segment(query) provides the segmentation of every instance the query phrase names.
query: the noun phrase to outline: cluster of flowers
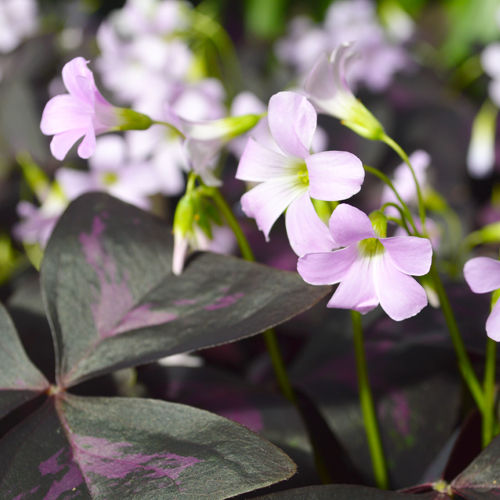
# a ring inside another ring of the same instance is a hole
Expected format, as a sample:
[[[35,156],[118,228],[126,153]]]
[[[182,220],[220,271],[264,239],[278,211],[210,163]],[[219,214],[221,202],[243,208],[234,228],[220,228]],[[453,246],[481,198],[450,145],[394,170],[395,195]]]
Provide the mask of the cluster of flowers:
[[[188,110],[200,111],[193,96],[210,96],[204,92],[214,81],[204,80],[188,84],[186,80],[194,55],[174,37],[170,38],[164,34],[185,30],[189,11],[188,5],[170,0],[161,3],[129,1],[125,8],[101,28],[98,39],[104,49],[99,64],[104,79],[123,103],[132,103],[140,112],[113,106],[100,93],[85,60],[77,57],[63,68],[63,81],[69,93],[51,99],[44,110],[41,126],[43,134],[52,135],[51,150],[56,158],[63,159],[71,147],[83,137],[77,151],[82,158],[91,158],[89,173],[60,169],[56,174],[57,187],[47,195],[47,224],[43,225],[33,206],[20,204],[20,212],[29,217],[18,228],[18,234],[26,241],[45,242],[64,204],[86,191],[100,189],[147,209],[150,194],[168,192],[159,181],[158,172],[176,155],[168,150],[172,143],[179,147],[183,169],[193,171],[206,186],[218,186],[220,182],[214,170],[215,160],[221,147],[258,124],[243,150],[241,144],[234,149],[242,153],[236,177],[256,185],[242,197],[241,204],[246,215],[254,218],[267,239],[276,220],[286,210],[286,227],[291,247],[299,257],[298,270],[304,280],[312,284],[340,284],[328,305],[366,313],[380,304],[391,318],[398,321],[416,315],[428,302],[424,289],[412,276],[423,276],[429,272],[432,262],[432,244],[415,229],[415,234],[387,237],[387,214],[377,210],[369,216],[345,203],[335,208],[327,226],[317,214],[312,201],[335,202],[347,199],[360,191],[364,178],[362,162],[350,153],[342,151],[310,152],[324,149],[320,139],[313,145],[317,124],[317,111],[334,116],[361,136],[374,140],[386,139],[383,127],[353,94],[346,80],[354,55],[352,43],[342,42],[328,57],[322,52],[305,80],[303,94],[282,91],[271,98],[266,117],[256,114],[242,114],[247,110],[262,112],[261,104],[248,94],[241,96],[229,117],[203,115],[191,119],[182,114],[180,102],[189,103]],[[468,262],[465,275],[473,290],[479,292],[492,291],[500,282],[493,274],[486,286],[481,276],[500,267],[486,259]],[[413,177],[399,167],[395,183],[399,196],[409,203],[416,195]],[[173,270],[179,274],[188,245],[187,230],[177,231]],[[424,152],[417,152],[417,182],[423,185],[429,158]],[[500,312],[495,310],[487,325],[488,335],[495,337],[500,328]],[[125,137],[113,136],[96,139],[97,134],[126,130]],[[185,61],[175,71],[170,79],[164,77],[172,68],[171,60]],[[153,83],[147,96],[140,89],[149,78]],[[384,192],[384,203],[398,202],[392,193]],[[162,176],[170,183],[175,175],[165,169]],[[204,104],[213,111],[218,105],[209,98]],[[164,152],[164,162],[159,160],[158,146]],[[65,196],[57,196],[57,190],[62,190]],[[163,116],[157,116],[158,109],[163,109]],[[346,9],[340,1],[336,7]],[[179,183],[176,193],[183,191]]]
[[[413,23],[409,17],[399,10],[390,16],[388,29],[384,29],[378,18],[375,4],[368,0],[341,0],[332,3],[328,9],[322,26],[317,26],[311,19],[301,16],[291,21],[288,37],[278,42],[275,52],[281,61],[291,65],[301,74],[306,74],[311,68],[312,63],[325,53],[330,53],[344,41],[356,40],[356,53],[362,57],[363,63],[354,65],[349,73],[349,84],[352,89],[360,82],[373,91],[378,92],[387,88],[396,72],[411,68],[411,60],[406,53],[402,44],[410,40],[414,30]]]

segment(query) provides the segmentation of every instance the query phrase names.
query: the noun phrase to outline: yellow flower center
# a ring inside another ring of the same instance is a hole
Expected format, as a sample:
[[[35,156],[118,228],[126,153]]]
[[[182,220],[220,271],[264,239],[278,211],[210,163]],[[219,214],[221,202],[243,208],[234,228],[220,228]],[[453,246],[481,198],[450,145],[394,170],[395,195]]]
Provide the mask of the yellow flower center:
[[[370,258],[381,254],[385,251],[384,247],[377,238],[369,238],[363,240],[358,243],[359,249],[362,256]]]

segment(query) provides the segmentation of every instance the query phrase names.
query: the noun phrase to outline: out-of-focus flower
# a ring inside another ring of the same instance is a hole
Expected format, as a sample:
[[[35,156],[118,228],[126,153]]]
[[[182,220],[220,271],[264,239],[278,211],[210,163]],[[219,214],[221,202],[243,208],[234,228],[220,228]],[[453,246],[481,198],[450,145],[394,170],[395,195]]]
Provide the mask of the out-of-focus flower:
[[[20,201],[17,207],[17,211],[22,220],[13,227],[13,234],[16,239],[28,244],[39,244],[41,248],[45,247],[56,224],[59,218],[68,205],[68,200],[58,185],[54,183],[44,200],[41,200],[41,204],[39,207],[27,201]]]
[[[185,136],[184,147],[187,157],[194,172],[200,176],[205,184],[212,186],[218,186],[222,182],[213,174],[213,164],[221,148],[231,140],[253,128],[260,121],[260,116],[254,114],[233,117],[229,117],[211,121],[195,121],[187,120],[176,114],[171,108],[167,107],[166,114],[166,121],[178,130]]]
[[[464,265],[464,277],[473,292],[478,294],[490,292],[500,289],[500,261],[487,257],[478,257],[470,260]],[[486,322],[486,331],[488,336],[497,342],[500,341],[500,301],[497,301],[492,310]]]
[[[23,38],[31,36],[35,33],[38,27],[37,17],[38,13],[37,2],[34,0],[0,0],[0,53],[7,53],[12,51],[19,45]]]
[[[102,191],[146,210],[150,208],[149,196],[158,193],[158,179],[155,172],[150,166],[137,163],[130,164],[126,153],[126,143],[121,137],[114,135],[102,137],[97,140],[95,153],[89,160],[90,171],[83,171],[67,168],[60,168],[56,173],[56,179],[67,197],[70,201],[87,192],[96,191]]]
[[[481,63],[485,72],[493,79],[489,84],[489,95],[493,102],[500,108],[500,42],[492,42],[483,51],[481,55]],[[497,11],[497,24],[500,29],[500,7]]]
[[[360,101],[356,99],[346,82],[346,73],[357,54],[351,50],[352,43],[344,42],[336,48],[328,59],[326,55],[322,54],[309,74],[304,86],[307,95],[318,111],[331,115],[341,120],[344,125],[350,128],[360,135],[369,139],[377,140],[383,138],[384,130],[380,123]]]
[[[403,200],[410,205],[415,205],[419,202],[414,178],[407,164],[402,162],[394,171],[392,183],[395,188]],[[431,160],[430,156],[424,150],[418,150],[411,154],[409,158],[412,165],[419,184],[422,191],[425,191],[427,184],[427,177],[426,172]],[[399,205],[399,201],[394,192],[389,186],[385,185],[383,190],[381,204],[391,202]],[[393,207],[387,207],[385,214],[393,216],[399,216],[398,211]]]
[[[241,180],[261,183],[242,196],[241,204],[247,216],[254,218],[267,239],[272,226],[279,216],[286,210],[286,227],[291,246],[298,255],[303,255],[308,252],[329,250],[334,248],[331,244],[327,228],[318,217],[311,202],[311,198],[329,201],[346,199],[359,192],[364,178],[364,171],[360,160],[355,156],[347,152],[333,151],[309,154],[313,135],[316,128],[316,113],[313,107],[303,96],[290,92],[280,92],[271,98],[269,105],[268,119],[271,132],[282,153],[278,153],[262,146],[252,139],[249,140],[238,167],[236,177]]]
[[[340,204],[333,213],[330,222],[331,239],[344,248],[331,252],[308,253],[299,259],[297,268],[299,273],[306,282],[316,285],[340,284],[327,306],[332,308],[353,309],[364,314],[375,308],[379,304],[392,319],[398,321],[414,316],[428,303],[424,289],[410,275],[422,276],[429,272],[432,260],[432,248],[429,240],[412,236],[386,238],[384,229],[375,230],[367,215],[355,208],[346,204]]]
[[[76,141],[84,137],[78,148],[78,155],[83,158],[89,158],[95,150],[96,135],[111,131],[133,129],[148,129],[152,123],[150,118],[134,111],[115,107],[106,101],[95,85],[92,72],[87,68],[87,63],[82,57],[77,57],[64,66],[62,73],[64,84],[70,94],[53,97],[46,105],[41,119],[41,130],[46,135],[54,135],[51,144],[51,151],[55,158],[62,160]]]
[[[343,0],[332,3],[326,14],[324,25],[320,28],[305,18],[297,18],[291,22],[290,36],[286,39],[279,42],[276,48],[277,55],[283,61],[293,65],[302,74],[310,70],[313,61],[317,60],[321,54],[330,53],[339,45],[346,41],[356,41],[356,47],[362,56],[363,62],[352,68],[349,77],[349,84],[353,86],[361,82],[365,84],[371,91],[380,91],[384,89],[390,84],[395,73],[409,66],[409,58],[400,43],[407,40],[403,35],[394,43],[378,21],[375,3],[368,0]],[[406,24],[405,34],[408,38],[412,33]]]
[[[498,108],[489,101],[486,101],[475,118],[472,128],[470,141],[467,156],[467,169],[472,178],[483,178],[492,173],[495,163],[495,147],[496,121],[498,113]],[[500,59],[500,50],[497,57]]]

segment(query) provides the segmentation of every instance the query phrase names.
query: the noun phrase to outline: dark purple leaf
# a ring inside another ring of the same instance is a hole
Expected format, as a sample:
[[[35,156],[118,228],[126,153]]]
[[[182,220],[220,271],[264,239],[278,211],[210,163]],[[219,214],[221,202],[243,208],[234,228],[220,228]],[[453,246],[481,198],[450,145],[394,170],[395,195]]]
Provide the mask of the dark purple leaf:
[[[27,356],[23,348],[10,317],[2,304],[0,304],[0,418],[25,402],[30,400],[49,388],[49,383],[45,378],[31,362]]]
[[[190,351],[236,340],[262,331],[286,320],[311,306],[329,291],[331,287],[315,287],[305,284],[297,274],[281,271],[239,259],[207,253],[193,256],[181,277],[171,274],[172,244],[171,230],[159,220],[144,212],[104,194],[87,194],[72,203],[62,217],[48,244],[42,266],[42,287],[46,297],[56,342],[57,375],[61,384],[67,387],[96,374],[151,361],[167,355]]]
[[[497,436],[460,475],[455,478],[451,483],[452,490],[467,500],[485,500],[494,499],[500,497],[500,436]]]
[[[438,492],[432,492],[421,494],[417,496],[400,493],[381,490],[362,486],[342,485],[327,485],[325,486],[314,486],[292,490],[289,490],[256,498],[254,500],[445,500],[451,497]]]
[[[191,368],[175,366],[167,367],[148,365],[147,369],[155,372],[158,379],[160,369],[163,378],[169,381],[161,397],[169,401],[173,401],[209,411],[239,423],[263,436],[288,454],[297,464],[300,473],[292,477],[290,487],[299,487],[319,482],[313,455],[307,433],[299,414],[292,404],[279,394],[254,386],[235,376],[209,367]]]
[[[403,488],[417,483],[425,470],[451,434],[455,426],[460,405],[460,386],[453,352],[445,348],[391,336],[375,338],[366,331],[366,348],[369,374],[378,412],[384,448],[388,460],[391,485],[395,488]],[[329,328],[319,335],[323,339],[316,348],[309,348],[306,352],[307,359],[298,359],[297,364],[299,368],[292,371],[294,381],[315,403],[353,462],[368,483],[373,485],[371,460],[368,450],[359,400],[356,369],[349,323],[343,321],[343,315],[335,314],[337,329]],[[331,353],[329,359],[325,360],[327,352]]]
[[[1,457],[13,457],[0,463],[0,498],[7,500],[32,499],[35,492],[40,499],[49,500],[77,498],[106,499],[140,498],[144,500],[164,500],[182,498],[186,500],[220,500],[266,486],[288,478],[295,472],[295,465],[281,450],[244,427],[210,413],[183,405],[143,399],[119,398],[85,398],[62,393],[47,401],[43,407],[6,436],[0,443]]]

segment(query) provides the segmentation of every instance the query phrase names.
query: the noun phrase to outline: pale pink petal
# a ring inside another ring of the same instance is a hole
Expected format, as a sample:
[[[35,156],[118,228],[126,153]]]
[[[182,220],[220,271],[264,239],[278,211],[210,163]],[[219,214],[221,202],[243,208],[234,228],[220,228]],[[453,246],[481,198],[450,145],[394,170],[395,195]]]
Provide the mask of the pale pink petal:
[[[305,97],[293,92],[280,92],[271,97],[269,104],[268,119],[270,130],[276,142],[283,152],[290,156],[304,159],[308,156],[316,126],[317,120],[317,116],[313,106],[309,103]]]
[[[81,57],[76,57],[64,66],[62,72],[62,76],[65,86],[70,94],[80,101],[89,103],[91,106],[94,102],[88,101],[88,93],[82,89],[81,85],[78,81],[79,78],[86,78],[92,86],[95,87],[92,72],[88,69],[86,60]]]
[[[432,261],[432,245],[428,239],[416,237],[405,236],[403,237],[381,238],[380,241],[385,248],[388,256],[396,268],[404,274],[422,276],[429,272]]]
[[[281,154],[264,147],[258,143],[251,137],[248,141],[238,166],[236,174],[236,178],[242,180],[256,182],[261,182],[279,178],[285,175],[293,175],[297,176],[297,163],[289,158]]]
[[[54,135],[51,142],[50,147],[52,155],[57,159],[61,161],[63,160],[68,152],[75,143],[78,140],[86,134],[86,130],[82,129],[78,129],[76,130],[71,130]]]
[[[241,199],[242,209],[247,216],[255,219],[259,229],[264,232],[267,242],[269,239],[269,233],[274,223],[290,204],[295,199],[308,189],[303,183],[301,187],[295,181],[291,182],[281,182],[270,181],[258,185],[245,194]]]
[[[81,195],[86,192],[97,190],[101,190],[101,189],[97,182],[96,177],[88,172],[66,168],[63,167],[57,170],[56,175],[56,179],[63,191],[65,196],[70,200],[74,200]]]
[[[486,325],[486,331],[488,336],[497,342],[500,341],[500,301],[497,301],[494,307],[487,320]]]
[[[352,264],[326,307],[332,308],[351,309],[364,314],[375,308],[379,302],[375,291],[374,280],[371,265],[371,259],[358,257]]]
[[[46,105],[43,112],[40,126],[42,133],[46,135],[52,135],[74,129],[86,129],[91,121],[93,113],[93,109],[85,104],[78,101],[73,97],[69,95],[61,95],[50,99]]]
[[[176,235],[174,235],[174,246],[173,255],[172,270],[173,274],[178,276],[181,275],[184,267],[184,263],[188,250],[189,246],[187,238]]]
[[[394,321],[400,321],[412,317],[422,310],[427,304],[427,297],[424,289],[415,279],[403,273],[396,268],[386,253],[372,258],[374,278],[376,292],[382,308]]]
[[[500,261],[487,257],[479,257],[469,260],[464,267],[464,277],[469,286],[474,293],[484,293],[493,291],[500,288]]]
[[[118,171],[124,167],[126,155],[126,143],[122,136],[112,134],[97,138],[94,155],[89,160],[89,165],[92,170],[101,171]]]
[[[90,124],[83,140],[78,148],[78,154],[81,158],[86,159],[90,158],[93,154],[95,150],[96,142],[96,138],[94,128],[92,124]]]
[[[343,280],[347,272],[358,256],[358,251],[355,244],[351,246],[331,252],[311,253],[305,255],[299,258],[297,266],[297,271],[306,282],[315,285],[325,285],[338,283]]]
[[[341,151],[329,151],[319,153],[309,156],[306,160],[309,175],[310,193],[311,197],[316,199],[334,201],[343,200],[352,196],[360,191],[364,178],[365,173],[361,161],[354,155],[350,153]]]
[[[481,55],[481,63],[485,71],[492,77],[496,79],[500,79],[500,42],[496,42],[488,45],[484,50]]]
[[[314,208],[308,192],[307,191],[298,198],[293,201],[289,206],[286,213],[286,225],[287,233],[291,247],[297,255],[301,256],[307,253],[318,252],[327,252],[338,247],[333,240],[327,226],[321,221]]]
[[[375,233],[368,217],[365,213],[354,207],[347,204],[340,204],[334,211],[330,219],[329,225],[332,236],[334,240],[339,245],[344,247],[361,240],[375,237]]]

